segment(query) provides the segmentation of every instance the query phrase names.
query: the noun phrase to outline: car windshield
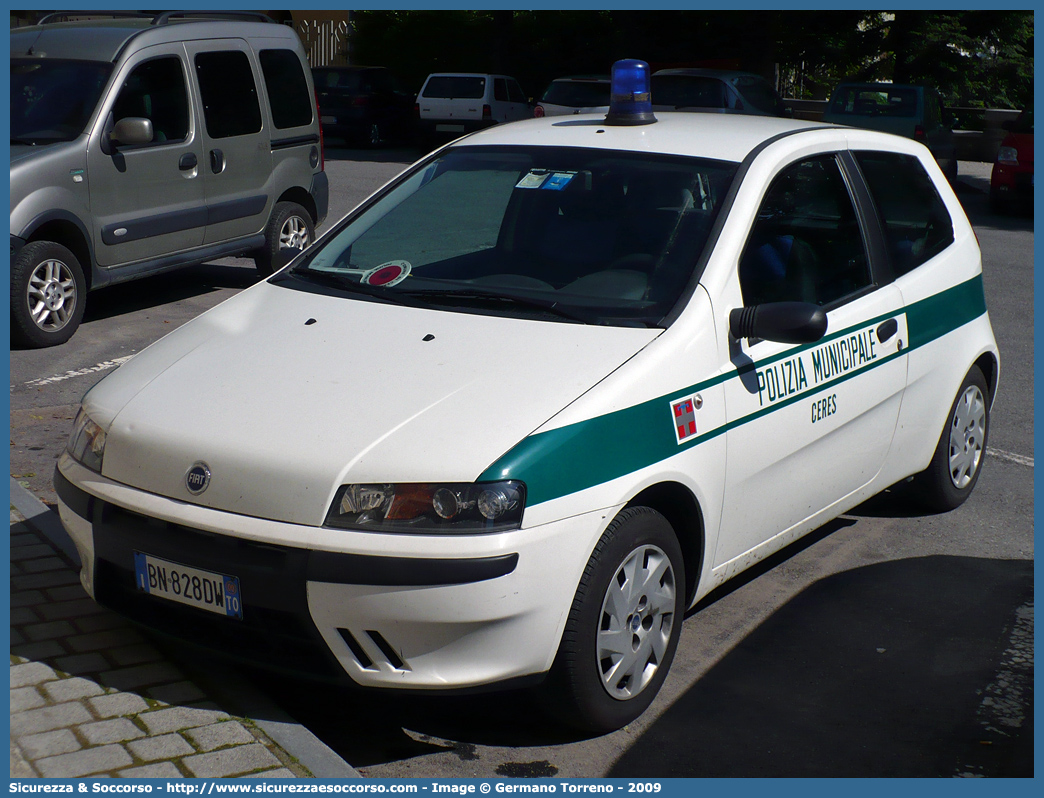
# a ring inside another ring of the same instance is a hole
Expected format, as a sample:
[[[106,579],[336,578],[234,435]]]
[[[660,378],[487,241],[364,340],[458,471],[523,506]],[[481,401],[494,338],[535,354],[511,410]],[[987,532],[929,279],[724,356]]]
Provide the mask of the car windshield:
[[[548,104],[558,105],[577,108],[584,107],[595,107],[608,106],[610,101],[610,82],[570,80],[566,81],[554,81],[545,92],[541,101]]]
[[[83,132],[112,71],[112,63],[47,59],[11,59],[10,123],[12,143],[41,144],[73,140]]]
[[[841,87],[835,94],[830,104],[830,113],[860,116],[913,117],[916,113],[917,104],[916,89],[906,88],[875,87],[871,88],[861,87]]]
[[[681,298],[694,275],[714,221],[737,168],[737,164],[684,157],[581,148],[461,146],[447,150],[414,169],[377,200],[349,219],[280,280],[309,284],[307,289],[464,312],[556,319],[620,326],[658,326]]]

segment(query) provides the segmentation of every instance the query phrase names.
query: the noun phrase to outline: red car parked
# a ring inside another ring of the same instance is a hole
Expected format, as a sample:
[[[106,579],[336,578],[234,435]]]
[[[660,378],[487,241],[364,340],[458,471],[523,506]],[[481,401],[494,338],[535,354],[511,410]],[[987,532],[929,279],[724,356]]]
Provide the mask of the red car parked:
[[[1033,202],[1034,164],[1033,109],[1025,109],[1009,128],[1009,132],[1000,147],[992,171],[990,196],[991,206],[996,210],[1009,210],[1019,207],[1031,207]]]

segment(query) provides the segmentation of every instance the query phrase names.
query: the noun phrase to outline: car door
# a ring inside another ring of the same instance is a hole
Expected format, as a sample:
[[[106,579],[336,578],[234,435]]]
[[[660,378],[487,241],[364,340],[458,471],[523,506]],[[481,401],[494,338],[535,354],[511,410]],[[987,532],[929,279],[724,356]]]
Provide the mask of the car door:
[[[102,122],[88,144],[87,173],[93,224],[92,232],[97,260],[101,267],[112,267],[160,257],[202,245],[206,221],[203,178],[201,172],[203,148],[198,124],[189,96],[186,67],[180,43],[146,48],[123,65],[101,115]],[[153,141],[134,145],[112,144],[109,135],[116,123],[125,118],[147,118],[152,122]]]
[[[883,269],[874,240],[866,238],[867,218],[861,219],[852,195],[857,174],[846,155],[828,153],[806,157],[783,168],[772,181],[760,204],[735,273],[746,308],[777,302],[809,302],[826,309],[827,331],[823,338],[809,345],[747,339],[730,342],[730,363],[738,377],[726,382],[727,440],[726,484],[721,531],[715,557],[716,567],[740,560],[779,534],[799,535],[816,525],[816,516],[843,503],[879,473],[893,437],[906,380],[904,346],[908,343],[902,296]]]
[[[201,106],[204,186],[208,217],[204,243],[219,243],[259,232],[265,227],[270,209],[267,186],[272,169],[271,134],[264,124],[259,91],[261,81],[249,47],[245,41],[236,39],[187,42]]]

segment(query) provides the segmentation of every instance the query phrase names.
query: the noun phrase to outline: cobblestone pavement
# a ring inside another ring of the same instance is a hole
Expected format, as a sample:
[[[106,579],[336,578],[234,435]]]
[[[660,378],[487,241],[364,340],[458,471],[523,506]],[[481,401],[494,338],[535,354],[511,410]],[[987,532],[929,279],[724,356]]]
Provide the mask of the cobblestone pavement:
[[[69,559],[12,509],[10,535],[11,593],[10,661],[11,777],[101,777],[158,778],[239,776],[269,778],[312,777],[312,773],[271,739],[256,723],[227,713],[174,663],[125,620],[94,603],[86,594]]]

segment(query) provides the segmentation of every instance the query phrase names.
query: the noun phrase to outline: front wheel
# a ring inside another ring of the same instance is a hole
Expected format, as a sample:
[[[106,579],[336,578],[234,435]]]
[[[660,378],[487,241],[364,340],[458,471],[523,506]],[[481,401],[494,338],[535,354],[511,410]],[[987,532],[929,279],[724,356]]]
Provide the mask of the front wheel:
[[[255,267],[262,276],[269,276],[281,268],[300,252],[309,246],[314,240],[314,227],[310,214],[301,206],[295,202],[284,201],[276,204],[265,230],[265,245],[254,253]]]
[[[943,431],[928,469],[915,477],[914,484],[918,500],[928,509],[938,512],[945,512],[959,507],[971,493],[977,483],[986,452],[990,414],[989,391],[983,372],[974,365],[967,374],[948,415],[948,424]]]
[[[678,643],[684,609],[685,588],[684,565],[680,547],[672,526],[659,512],[647,507],[626,508],[611,522],[592,553],[575,594],[558,654],[545,688],[550,709],[569,725],[600,733],[618,729],[640,716],[654,699],[666,676]]]
[[[70,250],[58,243],[47,241],[36,241],[25,245],[11,263],[11,333],[13,342],[24,347],[39,348],[57,345],[70,339],[80,324],[85,308],[86,284],[80,263]]]

